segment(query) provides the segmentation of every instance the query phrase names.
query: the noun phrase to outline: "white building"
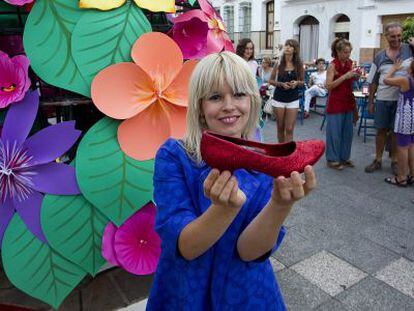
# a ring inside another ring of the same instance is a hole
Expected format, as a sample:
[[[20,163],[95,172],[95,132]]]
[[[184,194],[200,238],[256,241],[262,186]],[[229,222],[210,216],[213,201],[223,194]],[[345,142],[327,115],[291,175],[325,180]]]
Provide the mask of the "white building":
[[[212,4],[219,10],[236,45],[239,38],[244,37],[250,37],[255,44],[256,52],[260,55],[274,53],[278,44],[283,44],[286,39],[295,38],[300,42],[302,56],[305,62],[309,62],[319,57],[330,59],[330,44],[337,35],[348,38],[353,45],[352,59],[362,62],[370,62],[377,50],[384,47],[385,43],[382,33],[383,25],[391,21],[402,21],[408,17],[414,16],[414,0],[329,0],[325,1],[313,0],[212,0]]]

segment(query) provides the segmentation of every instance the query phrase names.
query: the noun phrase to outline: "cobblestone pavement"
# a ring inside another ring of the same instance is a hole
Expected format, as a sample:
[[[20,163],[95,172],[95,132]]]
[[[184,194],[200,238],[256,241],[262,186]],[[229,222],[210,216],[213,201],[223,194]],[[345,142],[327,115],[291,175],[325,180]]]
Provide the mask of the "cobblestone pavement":
[[[333,311],[337,310],[392,311],[414,310],[414,206],[411,202],[414,197],[414,187],[400,188],[386,184],[383,179],[391,175],[390,160],[384,158],[382,171],[369,174],[364,173],[364,167],[372,161],[374,152],[374,140],[371,136],[364,145],[362,137],[355,135],[351,157],[357,167],[338,171],[327,168],[323,158],[315,167],[319,185],[310,196],[297,203],[285,224],[289,230],[280,249],[271,258],[272,264],[289,310],[326,310]],[[131,275],[119,269],[114,269],[100,274],[93,280],[86,280],[66,299],[59,310],[113,310],[125,307],[129,311],[144,310],[146,304],[143,300],[148,294],[153,277],[140,277]],[[0,302],[13,303],[29,306],[37,310],[50,310],[48,306],[20,292],[11,285],[0,269]],[[301,125],[297,124],[295,139],[324,138],[325,132],[319,130],[322,118],[315,113]],[[265,141],[275,142],[275,122],[267,121],[264,130]]]
[[[351,157],[356,167],[339,171],[327,168],[324,158],[315,167],[319,185],[310,196],[297,203],[286,223],[288,230],[283,244],[271,259],[279,283],[289,310],[399,310],[414,310],[414,206],[411,202],[414,197],[414,187],[400,188],[384,183],[384,178],[391,175],[390,160],[384,157],[382,170],[371,174],[364,173],[364,167],[374,159],[374,137],[368,137],[367,142],[363,144],[363,138],[355,133]],[[322,117],[312,114],[310,119],[306,119],[303,125],[297,124],[295,139],[325,138],[325,130],[319,131]],[[264,129],[264,137],[266,141],[275,142],[275,123],[269,120]]]

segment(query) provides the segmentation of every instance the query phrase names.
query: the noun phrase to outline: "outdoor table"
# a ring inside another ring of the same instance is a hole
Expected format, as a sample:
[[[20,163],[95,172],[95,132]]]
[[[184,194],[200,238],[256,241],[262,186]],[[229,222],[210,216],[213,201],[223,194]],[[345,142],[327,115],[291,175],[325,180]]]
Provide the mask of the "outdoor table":
[[[54,101],[48,100],[41,100],[39,104],[43,107],[54,107],[56,115],[56,122],[59,123],[62,121],[74,120],[74,116],[73,107],[79,105],[87,105],[92,104],[91,99],[85,98],[73,98],[69,99],[66,99]]]

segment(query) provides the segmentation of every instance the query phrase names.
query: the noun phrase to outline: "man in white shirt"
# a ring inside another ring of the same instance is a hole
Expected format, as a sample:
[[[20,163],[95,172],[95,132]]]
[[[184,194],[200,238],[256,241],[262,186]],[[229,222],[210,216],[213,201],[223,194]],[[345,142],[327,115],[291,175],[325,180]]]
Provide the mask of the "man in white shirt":
[[[310,102],[313,97],[322,97],[326,96],[327,92],[326,85],[326,72],[325,61],[323,58],[319,58],[316,62],[317,67],[317,71],[311,74],[309,82],[309,88],[305,92],[305,96],[304,109],[305,111],[304,116],[306,119],[309,115]]]

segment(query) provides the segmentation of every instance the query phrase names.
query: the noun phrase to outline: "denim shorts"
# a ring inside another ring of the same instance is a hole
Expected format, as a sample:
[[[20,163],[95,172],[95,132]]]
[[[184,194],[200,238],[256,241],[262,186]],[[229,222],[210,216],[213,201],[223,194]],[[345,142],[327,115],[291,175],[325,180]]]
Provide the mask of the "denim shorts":
[[[375,127],[378,129],[393,129],[394,127],[395,116],[397,107],[397,101],[388,101],[376,100],[375,107],[374,119]]]

